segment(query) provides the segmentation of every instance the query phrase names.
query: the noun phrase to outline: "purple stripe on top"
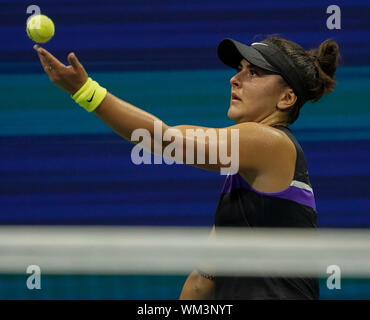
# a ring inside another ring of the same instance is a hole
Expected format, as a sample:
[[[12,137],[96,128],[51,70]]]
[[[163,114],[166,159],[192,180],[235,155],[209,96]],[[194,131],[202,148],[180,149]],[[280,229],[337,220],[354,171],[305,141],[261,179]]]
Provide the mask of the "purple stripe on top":
[[[313,193],[307,190],[294,186],[290,186],[284,190],[279,192],[269,193],[259,191],[250,186],[238,173],[236,174],[227,176],[221,193],[228,193],[232,191],[230,190],[237,189],[247,189],[262,195],[270,196],[289,200],[308,206],[312,208],[316,211],[316,206],[314,197]]]

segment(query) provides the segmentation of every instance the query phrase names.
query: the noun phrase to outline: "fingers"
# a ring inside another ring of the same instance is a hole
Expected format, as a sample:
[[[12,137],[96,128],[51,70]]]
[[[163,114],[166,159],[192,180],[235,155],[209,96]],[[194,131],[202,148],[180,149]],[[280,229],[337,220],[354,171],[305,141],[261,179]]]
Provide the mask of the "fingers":
[[[45,71],[48,72],[49,66],[53,69],[62,68],[66,66],[62,63],[55,57],[49,52],[46,49],[42,48],[38,45],[34,45],[34,47],[33,47],[37,53],[44,68]]]
[[[43,53],[37,50],[36,44],[33,48],[35,49],[37,53],[43,68],[45,72],[49,75],[50,75],[50,70],[51,72],[50,68],[52,68],[52,66],[48,64],[45,58]]]
[[[70,64],[67,66],[62,63],[48,51],[38,45],[34,45],[34,49],[37,53],[45,72],[49,77],[50,81],[57,85],[59,88],[72,94],[78,90],[85,83],[88,78],[88,74],[82,65],[78,60],[74,53],[70,53],[68,56],[68,60]]]
[[[33,47],[35,51],[36,51],[38,55],[44,70],[50,77],[52,72],[53,71],[60,71],[64,68],[69,69],[71,68],[79,73],[83,74],[87,74],[84,68],[77,58],[75,54],[71,52],[68,56],[68,62],[70,63],[71,67],[67,67],[54,56],[49,52],[45,49],[36,44]]]
[[[68,60],[70,64],[73,68],[74,69],[77,71],[81,71],[83,68],[83,66],[82,66],[74,53],[70,53],[68,56]]]

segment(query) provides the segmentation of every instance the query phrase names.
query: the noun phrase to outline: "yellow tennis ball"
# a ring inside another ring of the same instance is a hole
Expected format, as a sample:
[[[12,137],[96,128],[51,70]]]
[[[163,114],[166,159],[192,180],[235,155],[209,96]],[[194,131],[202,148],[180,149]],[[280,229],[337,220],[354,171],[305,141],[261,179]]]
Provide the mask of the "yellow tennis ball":
[[[48,17],[44,15],[32,15],[27,21],[27,25],[26,30],[29,37],[30,38],[35,42],[40,43],[44,43],[50,40],[54,35],[55,31],[55,27],[53,21]]]

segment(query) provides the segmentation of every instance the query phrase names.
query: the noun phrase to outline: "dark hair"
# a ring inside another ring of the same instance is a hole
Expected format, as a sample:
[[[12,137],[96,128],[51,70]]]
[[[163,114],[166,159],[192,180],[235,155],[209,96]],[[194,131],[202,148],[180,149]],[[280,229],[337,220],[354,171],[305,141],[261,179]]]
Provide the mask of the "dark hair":
[[[292,61],[296,67],[302,71],[304,83],[305,83],[308,93],[308,100],[314,102],[318,101],[322,96],[329,93],[334,90],[334,86],[338,83],[334,79],[335,73],[341,59],[338,45],[334,40],[328,39],[321,43],[318,48],[311,49],[307,51],[297,44],[291,41],[278,37],[272,36],[265,39],[272,43],[285,53]],[[300,109],[303,105],[297,101],[290,109],[288,116],[288,123],[291,124],[298,118]],[[288,86],[285,82],[284,80],[284,85]]]

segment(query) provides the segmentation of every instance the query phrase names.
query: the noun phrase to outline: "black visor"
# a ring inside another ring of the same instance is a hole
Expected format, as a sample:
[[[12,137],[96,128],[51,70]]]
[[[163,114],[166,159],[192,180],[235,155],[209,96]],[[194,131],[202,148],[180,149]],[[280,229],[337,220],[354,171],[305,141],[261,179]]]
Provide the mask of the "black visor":
[[[221,61],[225,64],[235,69],[237,69],[240,63],[243,58],[247,60],[248,62],[261,68],[267,70],[278,73],[280,73],[278,69],[273,66],[264,58],[262,54],[253,47],[252,46],[248,46],[237,41],[230,39],[225,39],[220,42],[218,49],[218,55]]]
[[[235,69],[239,67],[241,60],[244,59],[250,63],[266,70],[280,74],[287,83],[293,90],[297,96],[300,104],[303,105],[307,100],[307,95],[302,76],[288,56],[285,55],[281,50],[271,43],[266,41],[258,42],[253,43],[249,46],[232,39],[224,39],[219,43],[217,51],[218,52],[218,56],[223,63]]]

